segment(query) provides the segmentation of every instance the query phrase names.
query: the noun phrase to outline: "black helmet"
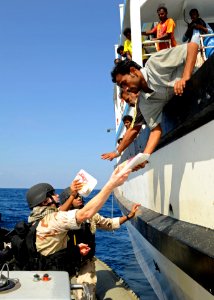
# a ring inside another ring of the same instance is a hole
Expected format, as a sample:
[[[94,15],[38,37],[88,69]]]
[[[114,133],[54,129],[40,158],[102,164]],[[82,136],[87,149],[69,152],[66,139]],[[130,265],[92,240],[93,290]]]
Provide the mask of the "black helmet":
[[[71,195],[72,193],[72,191],[70,187],[68,187],[64,189],[59,195],[61,205],[63,205],[66,201]],[[82,199],[82,203],[84,202],[84,201],[83,197],[78,194],[80,193],[77,193],[75,197],[75,199],[79,197]],[[82,205],[77,208],[81,208],[85,205],[82,204]],[[73,205],[72,203],[72,205],[71,208]]]
[[[71,196],[71,191],[70,187],[66,187],[68,188],[65,188],[59,196],[61,204],[64,204],[67,199]]]
[[[31,209],[43,202],[47,197],[47,194],[56,190],[49,184],[47,183],[40,183],[31,187],[27,192],[26,196],[29,207]]]

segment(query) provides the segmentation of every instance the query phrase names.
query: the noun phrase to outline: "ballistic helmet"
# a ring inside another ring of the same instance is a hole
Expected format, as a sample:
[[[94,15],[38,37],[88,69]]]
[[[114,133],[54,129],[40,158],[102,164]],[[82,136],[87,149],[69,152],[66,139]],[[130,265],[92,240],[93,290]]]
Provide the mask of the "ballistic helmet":
[[[59,196],[61,204],[64,204],[66,201],[71,195],[71,191],[70,187],[66,187],[68,188],[65,188]]]
[[[31,187],[27,192],[26,196],[29,207],[31,209],[40,204],[47,198],[47,194],[56,190],[49,184],[47,183],[40,183]]]

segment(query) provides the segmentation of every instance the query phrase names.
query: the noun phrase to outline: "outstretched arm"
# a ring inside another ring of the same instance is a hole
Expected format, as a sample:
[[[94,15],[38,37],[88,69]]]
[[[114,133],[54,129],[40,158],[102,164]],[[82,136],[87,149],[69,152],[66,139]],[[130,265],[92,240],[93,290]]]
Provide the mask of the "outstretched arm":
[[[121,142],[117,148],[117,153],[116,151],[107,153],[101,155],[101,158],[105,160],[109,160],[112,161],[112,160],[120,155],[134,140],[138,134],[142,126],[138,126],[138,125],[132,128],[129,128],[126,132]]]
[[[139,206],[141,205],[139,204],[134,204],[132,207],[131,211],[125,216],[120,217],[119,221],[120,223],[120,225],[124,223],[135,216],[136,211],[137,211]]]
[[[172,33],[165,33],[165,34],[158,38],[154,38],[151,40],[164,40],[171,39],[171,37]]]
[[[109,180],[100,192],[93,198],[81,209],[77,210],[76,215],[76,219],[78,223],[82,223],[83,221],[92,217],[95,213],[99,211],[110,195],[114,188],[123,184],[128,177],[128,176],[131,171],[130,169],[126,172],[122,174],[118,175],[120,170],[124,167],[117,167],[113,173],[112,174]]]
[[[191,76],[196,62],[198,51],[198,44],[193,42],[191,42],[187,44],[187,53],[186,62],[184,68],[183,74],[181,79],[175,83],[174,88],[175,95],[177,95],[181,96],[186,85],[186,81],[190,79]]]
[[[144,32],[146,31],[140,33],[143,35],[147,35],[146,36],[153,34],[154,33],[150,30],[148,31]]]
[[[97,213],[93,219],[93,220],[96,224],[96,228],[108,231],[116,230],[121,227],[119,226],[128,220],[134,217],[137,210],[140,205],[141,204],[133,204],[131,211],[126,215],[119,217],[109,218],[111,217],[104,217],[98,213]]]
[[[156,25],[153,29],[141,32],[141,35],[146,35],[147,36],[152,35],[157,33],[157,27]]]

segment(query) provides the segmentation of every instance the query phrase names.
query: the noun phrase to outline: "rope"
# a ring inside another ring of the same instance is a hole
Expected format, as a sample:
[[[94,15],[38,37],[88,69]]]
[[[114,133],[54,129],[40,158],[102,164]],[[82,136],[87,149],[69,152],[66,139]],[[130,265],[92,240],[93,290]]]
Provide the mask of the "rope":
[[[114,216],[114,197],[112,192],[111,194],[111,218],[115,217]],[[114,230],[112,230],[112,235],[114,232]]]

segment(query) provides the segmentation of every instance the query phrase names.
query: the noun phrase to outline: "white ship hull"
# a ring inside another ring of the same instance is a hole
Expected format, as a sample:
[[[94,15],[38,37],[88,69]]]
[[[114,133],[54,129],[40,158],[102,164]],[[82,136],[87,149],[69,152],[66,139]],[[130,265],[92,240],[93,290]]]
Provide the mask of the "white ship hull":
[[[118,189],[123,196],[131,201],[140,203],[144,207],[165,215],[169,215],[177,219],[214,229],[213,215],[214,216],[213,190],[214,184],[214,139],[212,138],[214,130],[214,120],[197,129],[164,147],[158,150],[151,156],[150,161],[145,168],[131,174],[129,180],[122,186]],[[203,150],[206,146],[206,151]]]

